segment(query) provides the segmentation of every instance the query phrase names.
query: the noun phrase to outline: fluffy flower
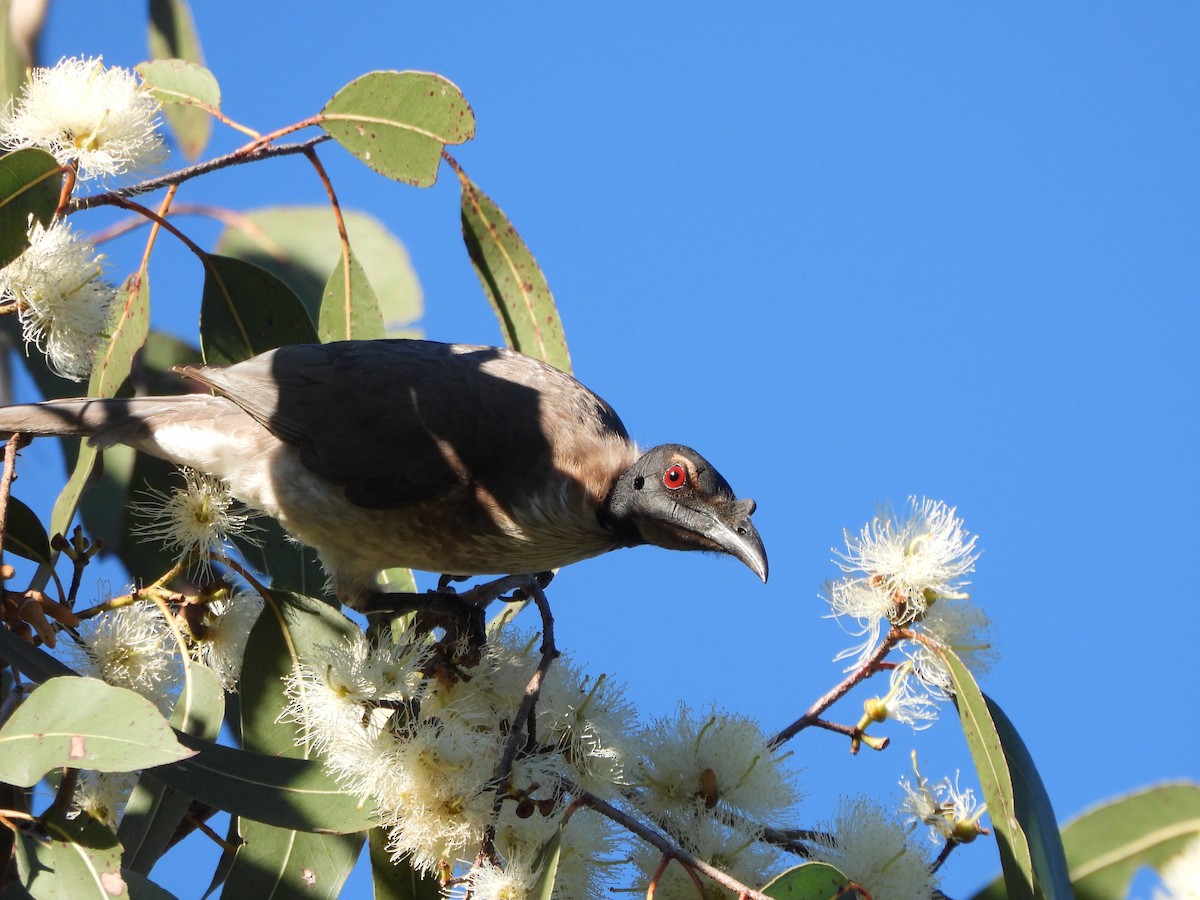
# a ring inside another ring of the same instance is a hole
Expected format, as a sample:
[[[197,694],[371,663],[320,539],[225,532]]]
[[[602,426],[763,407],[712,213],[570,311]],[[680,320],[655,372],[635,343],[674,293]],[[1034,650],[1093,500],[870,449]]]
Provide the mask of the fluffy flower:
[[[146,171],[160,164],[167,153],[157,128],[159,104],[128,69],[104,66],[101,59],[63,58],[54,67],[33,69],[18,98],[0,112],[0,145],[6,149],[39,148],[51,153],[61,165],[76,164],[81,179],[100,178]]]
[[[209,554],[225,557],[233,535],[247,537],[257,528],[250,522],[251,514],[237,511],[234,499],[222,480],[182,466],[179,471],[183,478],[183,486],[174,488],[169,494],[152,488],[142,493],[149,499],[132,505],[131,510],[148,521],[134,526],[133,533],[159,542],[180,559],[193,558],[203,567],[209,564]]]
[[[967,600],[942,600],[931,606],[916,627],[937,643],[954,651],[973,674],[978,676],[988,671],[997,656],[988,639],[990,622],[985,612]],[[945,696],[952,693],[952,684],[949,672],[940,654],[934,649],[920,642],[907,641],[902,644],[902,649],[911,660],[914,673],[935,696]]]
[[[930,870],[930,860],[910,840],[910,833],[901,823],[894,821],[884,808],[864,797],[845,799],[840,805],[833,821],[821,829],[827,835],[813,844],[813,858],[835,866],[850,879],[866,888],[875,900],[928,900],[934,896],[936,877]]]
[[[207,604],[201,620],[203,635],[199,641],[203,661],[216,672],[226,691],[235,691],[240,675],[246,645],[252,628],[264,606],[264,601],[257,593],[239,590],[227,600],[215,600]]]
[[[98,677],[110,684],[130,689],[155,703],[165,715],[170,711],[180,685],[181,669],[177,644],[159,609],[151,603],[136,603],[102,613],[86,621],[79,630],[81,644],[75,654],[82,674]]]
[[[492,819],[495,795],[489,785],[502,751],[503,737],[495,732],[480,732],[452,719],[440,720],[423,718],[413,723],[405,736],[392,742],[390,752],[379,756],[380,771],[374,795],[389,835],[389,849],[395,859],[408,858],[414,867],[425,872],[437,871],[442,860],[453,860],[474,852]]]
[[[72,800],[73,813],[86,813],[115,831],[123,815],[126,804],[138,780],[139,772],[122,772],[104,773],[88,770],[81,770]]]
[[[689,851],[749,887],[762,888],[773,869],[778,868],[778,854],[757,839],[757,832],[721,823],[709,816],[694,815],[685,820],[677,820],[669,831]],[[707,900],[734,900],[739,895],[700,876],[705,893],[699,894],[695,883],[678,863],[672,862],[663,872],[657,884],[654,896],[657,900],[696,900],[699,896]],[[640,841],[632,860],[640,875],[637,891],[644,894],[662,858],[660,851]]]
[[[356,770],[355,759],[360,752],[370,752],[382,723],[392,712],[384,704],[403,703],[415,695],[421,668],[421,652],[418,647],[384,638],[373,646],[360,631],[340,644],[322,647],[320,660],[304,660],[289,677],[286,687],[290,700],[280,719],[296,722],[302,731],[297,743],[310,743],[319,751],[325,753],[330,763],[344,766],[346,776],[351,777]]]
[[[715,811],[731,812],[757,822],[770,820],[788,809],[798,799],[793,775],[787,771],[757,724],[745,716],[714,710],[699,716],[682,704],[675,716],[654,721],[642,734],[642,759],[633,780],[642,789],[636,802],[658,822],[673,817]]]
[[[915,784],[906,777],[901,778],[900,785],[905,795],[902,806],[910,821],[928,826],[930,840],[936,844],[946,841],[968,843],[981,833],[978,821],[986,810],[986,805],[978,804],[973,789],[960,789],[957,772],[953,784],[948,778],[932,786],[918,771],[915,751],[913,751],[913,764]]]
[[[614,823],[591,810],[581,809],[574,812],[562,832],[559,859],[553,895],[554,900],[590,900],[607,894],[617,867],[626,860],[618,857],[618,839]],[[552,808],[521,809],[516,803],[504,802],[496,824],[495,847],[507,865],[515,864],[519,870],[531,871],[541,850],[559,828],[565,809],[564,801],[544,801]]]
[[[848,575],[826,585],[825,596],[835,618],[855,620],[848,630],[864,640],[836,655],[838,660],[854,657],[847,670],[861,666],[875,647],[885,624],[905,626],[921,621],[936,602],[950,600],[966,601],[968,595],[963,591],[977,559],[976,537],[968,534],[953,509],[941,502],[911,497],[907,514],[902,517],[884,507],[856,536],[846,533],[846,551],[836,551],[836,564]]]
[[[109,339],[116,294],[115,288],[102,279],[102,258],[93,245],[74,236],[68,224],[57,222],[46,228],[34,221],[29,236],[30,246],[15,260],[0,271],[0,302],[16,306],[26,345],[33,344],[46,355],[48,364],[60,376],[79,382],[89,376],[97,354]]]
[[[869,721],[882,722],[890,719],[909,725],[915,730],[927,728],[937,716],[937,707],[930,695],[913,684],[921,684],[920,680],[912,677],[912,663],[907,663],[893,669],[889,681],[889,690],[885,696],[868,699],[864,704],[865,715]],[[866,728],[866,720],[861,727]]]
[[[840,569],[848,573],[861,573],[906,609],[898,614],[903,621],[922,612],[928,600],[939,597],[962,597],[962,587],[967,585],[966,575],[972,572],[979,553],[975,550],[976,536],[969,536],[954,509],[939,501],[910,497],[908,515],[903,518],[885,507],[862,530],[857,538],[846,532],[847,552],[838,552]]]
[[[1200,838],[1188,844],[1183,851],[1168,861],[1161,869],[1162,886],[1155,891],[1154,900],[1200,900]]]

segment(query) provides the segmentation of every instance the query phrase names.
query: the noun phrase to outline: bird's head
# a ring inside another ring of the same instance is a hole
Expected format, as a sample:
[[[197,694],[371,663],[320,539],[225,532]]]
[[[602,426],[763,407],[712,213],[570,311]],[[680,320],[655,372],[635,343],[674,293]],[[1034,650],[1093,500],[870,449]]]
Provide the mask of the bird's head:
[[[754,500],[738,500],[728,483],[707,460],[690,448],[674,444],[658,446],[646,452],[618,478],[606,501],[601,517],[604,524],[632,544],[647,543],[675,550],[703,550],[727,553],[740,560],[766,582],[768,574],[768,562],[762,541],[750,518],[755,509]]]

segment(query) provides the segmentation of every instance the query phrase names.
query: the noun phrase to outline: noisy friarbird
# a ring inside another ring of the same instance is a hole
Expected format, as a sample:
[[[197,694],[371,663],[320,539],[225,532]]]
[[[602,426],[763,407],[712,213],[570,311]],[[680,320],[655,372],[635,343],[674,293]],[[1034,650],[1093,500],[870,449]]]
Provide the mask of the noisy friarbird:
[[[696,451],[673,443],[640,452],[612,407],[572,377],[542,362],[505,349],[410,340],[374,340],[280,347],[229,367],[185,366],[179,372],[216,392],[181,396],[59,400],[0,408],[0,432],[30,435],[85,435],[98,447],[122,444],[223,479],[236,499],[275,518],[299,541],[316,549],[340,601],[361,609],[377,596],[379,571],[400,566],[455,576],[541,573],[618,548],[649,544],[677,550],[707,550],[731,554],[766,581],[769,567],[762,541],[750,520],[755,501],[738,500],[726,480]]]

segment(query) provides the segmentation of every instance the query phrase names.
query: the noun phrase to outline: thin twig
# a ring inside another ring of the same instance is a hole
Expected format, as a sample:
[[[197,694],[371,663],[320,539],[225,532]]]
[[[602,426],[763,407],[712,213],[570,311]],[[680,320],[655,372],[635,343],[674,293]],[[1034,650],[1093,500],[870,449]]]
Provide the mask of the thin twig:
[[[15,462],[17,453],[28,440],[19,433],[13,433],[4,447],[3,469],[0,475],[0,565],[3,561],[3,548],[7,522],[7,510],[12,484],[16,477],[15,468]]]
[[[641,838],[665,854],[669,854],[682,863],[701,873],[718,884],[750,900],[771,900],[766,895],[738,881],[721,870],[680,847],[663,834],[653,829],[609,803],[564,779],[559,780],[566,791],[585,805]]]
[[[67,209],[69,213],[105,205],[119,205],[122,199],[180,184],[209,172],[266,158],[299,154],[329,139],[329,135],[322,134],[301,142],[279,145],[267,145],[258,140],[228,154],[123,188],[71,201]],[[279,136],[281,132],[277,132],[267,137]]]
[[[332,183],[314,148],[310,147],[305,149],[304,154],[316,171],[329,197],[339,237],[343,264],[343,307],[345,319],[343,323],[344,333],[347,338],[352,337],[350,316],[351,306],[351,294],[350,290],[351,272],[350,246],[344,217]]]
[[[555,645],[553,616],[547,599],[535,576],[522,576],[520,589],[532,597],[541,615],[542,623],[542,644],[540,649],[541,657],[537,667],[526,686],[522,702],[513,719],[498,766],[491,782],[496,785],[496,795],[493,808],[493,822],[487,827],[477,860],[488,859],[494,860],[496,856],[494,847],[495,831],[494,821],[506,796],[510,775],[524,735],[534,740],[536,704],[546,675],[553,662],[560,654]]]
[[[902,637],[901,630],[893,626],[880,644],[866,661],[841,682],[816,701],[804,715],[778,733],[769,743],[769,747],[776,748],[806,728],[816,724],[820,719],[821,714],[858,684],[877,671],[882,660]]]

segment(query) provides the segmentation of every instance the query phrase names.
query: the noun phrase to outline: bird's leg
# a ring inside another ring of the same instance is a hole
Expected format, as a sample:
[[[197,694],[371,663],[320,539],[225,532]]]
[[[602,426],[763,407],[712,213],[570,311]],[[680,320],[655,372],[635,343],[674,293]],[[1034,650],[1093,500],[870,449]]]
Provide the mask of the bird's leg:
[[[553,572],[535,574],[507,576],[477,586],[462,593],[455,592],[449,583],[458,578],[444,574],[439,580],[438,589],[424,594],[391,593],[376,593],[362,609],[368,615],[381,614],[388,620],[400,615],[415,613],[414,627],[426,633],[440,627],[445,633],[442,643],[452,646],[465,638],[468,647],[477,649],[486,642],[486,625],[485,612],[488,605],[500,598],[510,603],[528,599],[527,588],[532,578],[543,589],[553,577]]]

